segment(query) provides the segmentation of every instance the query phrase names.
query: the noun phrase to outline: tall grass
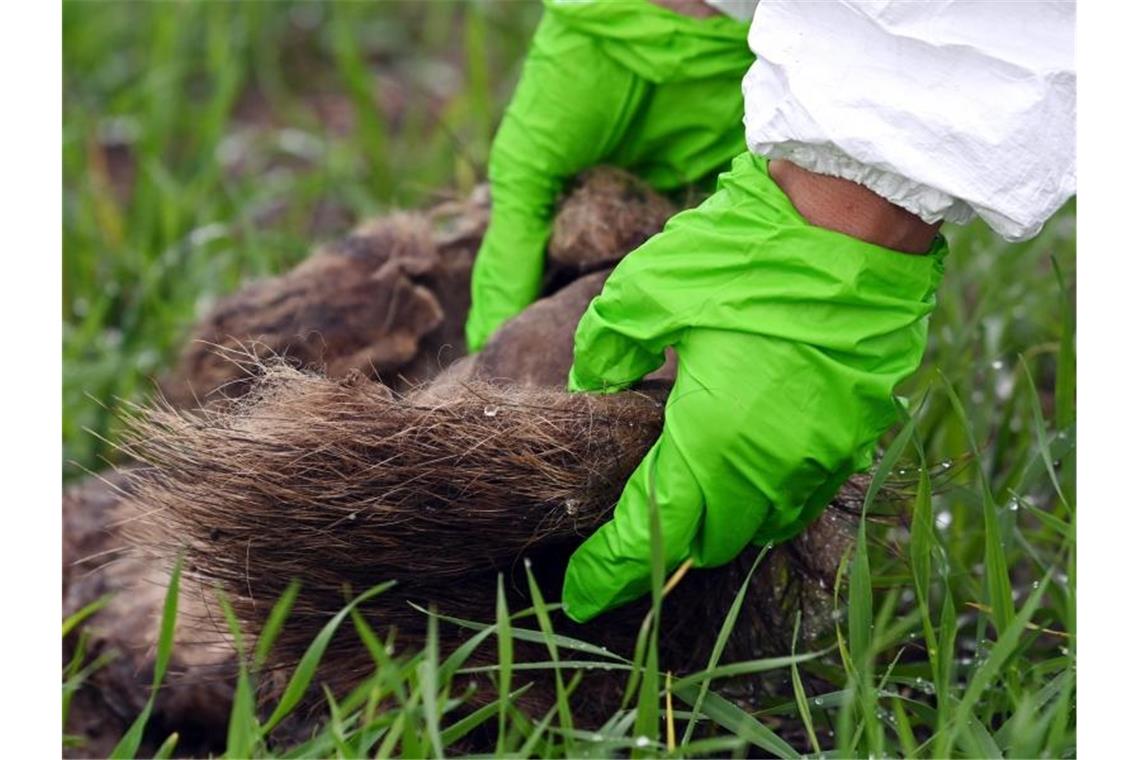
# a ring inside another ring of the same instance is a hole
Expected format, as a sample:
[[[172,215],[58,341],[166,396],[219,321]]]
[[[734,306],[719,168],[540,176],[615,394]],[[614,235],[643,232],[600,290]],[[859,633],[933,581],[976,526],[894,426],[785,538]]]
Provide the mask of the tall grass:
[[[635,652],[609,653],[555,636],[548,616],[555,606],[536,593],[528,610],[492,609],[471,627],[470,643],[453,654],[430,635],[421,652],[396,657],[352,608],[329,621],[332,628],[350,624],[375,661],[375,672],[349,696],[328,698],[323,729],[300,747],[269,748],[265,732],[294,710],[320,659],[323,631],[280,702],[260,714],[245,696],[235,702],[230,755],[348,756],[433,755],[459,747],[476,732],[493,737],[495,753],[531,756],[768,754],[1063,757],[1075,754],[1076,572],[1074,267],[1075,204],[1069,204],[1033,242],[1009,246],[978,225],[948,230],[952,248],[924,366],[905,386],[904,422],[884,442],[884,457],[902,501],[869,500],[856,549],[836,583],[837,629],[818,649],[768,661],[721,663],[717,652],[701,674],[659,674],[654,656],[660,621],[651,613]],[[147,4],[66,2],[64,8],[64,436],[66,477],[100,466],[118,399],[138,399],[178,346],[182,332],[205,303],[250,277],[278,272],[304,255],[316,239],[337,235],[356,218],[393,205],[416,205],[439,189],[466,189],[482,175],[493,124],[509,95],[537,8],[512,2]],[[626,705],[597,732],[578,727],[570,702],[584,661],[629,674]],[[513,662],[511,644],[521,636],[546,643],[559,699],[546,716],[526,717],[514,704],[534,674],[533,665]],[[727,675],[786,677],[786,694],[748,712],[718,690]],[[497,699],[470,712],[465,661],[476,646],[497,647]],[[288,624],[286,598],[277,622],[249,648],[238,694],[251,694],[276,626]],[[90,672],[81,655],[68,667],[65,700]],[[657,599],[668,585],[661,569],[655,584]]]

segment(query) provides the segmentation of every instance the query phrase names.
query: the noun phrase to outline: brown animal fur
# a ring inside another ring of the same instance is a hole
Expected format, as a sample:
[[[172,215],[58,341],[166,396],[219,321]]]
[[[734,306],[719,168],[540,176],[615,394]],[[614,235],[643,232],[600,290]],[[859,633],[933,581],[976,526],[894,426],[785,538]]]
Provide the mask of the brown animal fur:
[[[641,182],[632,181],[628,174],[606,167],[599,167],[581,175],[560,207],[548,248],[548,265],[552,270],[567,269],[578,275],[614,265],[627,253],[661,230],[664,225],[677,211],[676,206]]]
[[[462,326],[470,304],[470,270],[488,220],[489,196],[483,187],[466,200],[442,203],[422,213],[399,212],[363,225],[348,237],[319,248],[312,257],[282,276],[255,282],[221,301],[194,329],[175,369],[161,384],[165,397],[177,407],[194,408],[219,396],[232,398],[242,396],[261,360],[281,357],[297,367],[319,370],[336,379],[359,370],[401,391],[420,386],[466,353]],[[635,177],[615,169],[599,168],[586,173],[572,185],[560,206],[549,245],[549,293],[587,272],[610,266],[662,227],[676,207]]]
[[[219,584],[242,603],[239,609],[254,632],[292,578],[304,589],[273,658],[283,668],[297,660],[315,634],[347,597],[385,579],[400,585],[370,605],[368,614],[379,628],[397,627],[403,649],[421,645],[427,619],[407,601],[465,619],[487,620],[493,606],[495,573],[507,573],[514,608],[528,605],[522,560],[531,560],[546,599],[558,599],[564,565],[574,546],[607,518],[626,478],[656,438],[662,415],[663,388],[600,397],[472,382],[429,404],[399,398],[380,385],[360,378],[334,381],[279,366],[269,370],[248,398],[199,414],[152,409],[128,441],[128,451],[149,466],[136,487],[154,516],[139,543],[167,558],[185,550],[192,573],[208,584]],[[787,651],[793,614],[803,611],[810,634],[817,634],[829,621],[831,584],[851,525],[842,508],[815,525],[808,535],[778,550],[753,579],[744,618],[731,639],[728,655],[740,659]],[[716,634],[715,620],[722,619],[756,552],[750,551],[723,569],[691,572],[670,596],[662,645],[662,666],[681,673],[704,665]],[[560,618],[559,630],[629,654],[645,605],[631,605],[581,627]],[[322,678],[342,690],[367,671],[368,659],[350,634],[335,642]],[[590,678],[581,693],[584,715],[601,719],[616,706],[617,687],[611,674]],[[550,689],[537,688],[528,693],[528,705],[536,711],[549,707]],[[847,487],[839,501],[849,507],[862,496],[858,484]],[[459,631],[445,632],[444,652],[460,643]],[[826,555],[806,555],[801,549],[831,544]]]
[[[123,527],[141,518],[142,502],[131,498],[133,489],[130,470],[90,478],[65,490],[63,501],[64,542],[63,549],[64,592],[62,613],[69,616],[106,594],[112,594],[104,607],[64,641],[64,663],[71,659],[82,634],[86,662],[110,656],[109,664],[94,671],[72,700],[67,731],[86,740],[74,757],[106,756],[145,705],[153,670],[159,620],[168,579],[165,566],[129,549],[123,534]],[[165,686],[159,693],[143,751],[154,751],[171,730],[180,732],[180,752],[202,754],[220,751],[233,691],[233,650],[223,625],[196,625],[189,621],[207,619],[215,613],[202,588],[192,587],[183,592],[180,602],[180,620]]]
[[[343,582],[361,588],[389,578],[401,584],[369,609],[378,627],[398,624],[402,646],[420,645],[426,619],[404,603],[409,598],[461,617],[488,618],[497,572],[506,572],[512,607],[529,606],[520,558],[530,557],[547,599],[557,599],[562,568],[574,545],[604,519],[626,477],[657,434],[662,391],[596,399],[559,393],[571,361],[573,327],[607,275],[605,270],[579,279],[510,321],[478,356],[461,359],[430,385],[401,399],[366,377],[404,388],[436,374],[462,352],[462,321],[467,309],[469,269],[487,220],[485,196],[442,205],[424,215],[398,215],[366,226],[280,278],[253,285],[220,305],[203,324],[164,388],[175,405],[191,408],[210,398],[216,407],[197,414],[157,411],[126,447],[154,466],[136,482],[143,493],[124,502],[119,491],[87,486],[65,511],[65,544],[76,559],[123,546],[122,523],[140,528],[142,552],[90,573],[99,583],[64,582],[76,609],[106,588],[130,589],[131,610],[107,609],[91,621],[109,621],[102,644],[144,653],[130,665],[131,678],[100,680],[97,689],[133,704],[144,698],[164,565],[184,540],[191,545],[188,581],[222,581],[252,632],[257,630],[272,600],[291,576],[300,576],[306,589],[274,655],[276,666],[289,665],[344,598]],[[811,636],[829,624],[831,579],[850,540],[850,520],[843,508],[831,511],[800,538],[772,551],[752,580],[744,618],[728,647],[727,660],[786,651],[795,610],[802,610]],[[664,221],[666,204],[603,173],[572,191],[563,208],[589,197],[601,206],[593,218],[584,204],[573,224],[560,216],[550,245],[552,266],[573,274],[614,263],[628,248],[605,253],[605,245],[634,246]],[[668,601],[663,631],[663,665],[680,672],[703,665],[711,643],[709,621],[721,619],[755,555],[752,550],[724,569],[690,572]],[[179,645],[183,678],[167,689],[189,705],[205,698],[220,710],[205,713],[220,736],[228,697],[219,691],[217,645],[224,627],[190,582],[183,602],[190,623]],[[627,653],[645,608],[634,605],[581,628],[560,619],[564,631]],[[338,637],[322,676],[342,688],[369,669],[351,635]],[[599,718],[612,706],[619,677],[593,672],[581,693]],[[270,355],[341,379],[328,380],[276,366],[265,379],[256,377]],[[183,727],[192,715],[176,702],[155,714],[166,726]],[[91,545],[81,514],[97,514],[102,544]],[[544,709],[551,695],[546,682],[528,695],[530,709]],[[243,353],[244,367],[218,355],[209,342]],[[837,502],[856,504],[862,490],[854,482]],[[544,659],[546,653],[521,645],[520,656]],[[579,230],[593,220],[605,220],[606,229]],[[461,633],[452,628],[443,644],[454,647]],[[622,216],[631,204],[649,216]],[[484,646],[472,663],[493,659]],[[133,593],[147,583],[154,593]]]

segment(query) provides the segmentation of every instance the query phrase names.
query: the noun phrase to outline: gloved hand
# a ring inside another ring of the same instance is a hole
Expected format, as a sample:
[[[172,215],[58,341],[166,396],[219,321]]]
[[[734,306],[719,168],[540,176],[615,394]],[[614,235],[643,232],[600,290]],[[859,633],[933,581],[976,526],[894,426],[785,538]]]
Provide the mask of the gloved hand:
[[[896,420],[892,389],[918,367],[926,344],[927,320],[943,270],[946,242],[939,236],[927,255],[908,255],[808,224],[769,176],[765,159],[744,153],[721,178],[717,192],[698,208],[674,216],[663,231],[622,260],[578,325],[570,390],[615,391],[626,387],[662,364],[666,346],[674,346],[680,364],[660,437],[629,480],[612,518],[573,554],[565,579],[563,602],[566,614],[579,622],[639,597],[650,588],[649,499],[654,497],[659,511],[668,568],[690,558],[698,568],[720,565],[733,559],[750,541],[782,540],[795,534],[819,514],[852,471],[869,467],[876,441]]]
[[[556,3],[548,0],[518,85],[493,142],[489,168],[492,202],[491,220],[472,272],[472,304],[465,330],[469,351],[479,350],[500,325],[535,300],[540,289],[554,203],[567,179],[600,162],[629,169],[659,190],[675,189],[724,168],[744,148],[741,80],[753,57],[746,44],[747,25],[722,15],[701,19],[688,17],[645,1]]]

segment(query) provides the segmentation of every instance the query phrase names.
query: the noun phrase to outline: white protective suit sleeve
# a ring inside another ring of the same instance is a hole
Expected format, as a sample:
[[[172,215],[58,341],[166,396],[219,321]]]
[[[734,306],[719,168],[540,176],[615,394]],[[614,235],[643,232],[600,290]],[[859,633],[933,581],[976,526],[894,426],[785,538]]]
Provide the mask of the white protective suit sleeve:
[[[758,58],[743,80],[746,140],[751,151],[773,158],[786,158],[809,170],[854,181],[927,220],[963,223],[977,215],[1008,241],[1030,238],[1075,191],[1075,122],[1074,3],[1036,0],[975,0],[798,2],[790,0],[706,0],[721,11],[739,18],[754,6],[748,43]]]

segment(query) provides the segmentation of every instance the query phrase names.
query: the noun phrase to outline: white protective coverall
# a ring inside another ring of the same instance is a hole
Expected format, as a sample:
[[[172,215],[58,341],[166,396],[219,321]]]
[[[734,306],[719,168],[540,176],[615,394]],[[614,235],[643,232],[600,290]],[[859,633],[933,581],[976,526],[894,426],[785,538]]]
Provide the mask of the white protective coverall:
[[[743,80],[746,142],[753,153],[788,160],[811,171],[854,181],[927,221],[966,222],[978,215],[1006,240],[1023,240],[1036,234],[1045,222],[1075,191],[1075,120],[1074,3],[1053,0],[807,1],[705,0],[724,13],[751,21],[749,44],[757,59]]]

